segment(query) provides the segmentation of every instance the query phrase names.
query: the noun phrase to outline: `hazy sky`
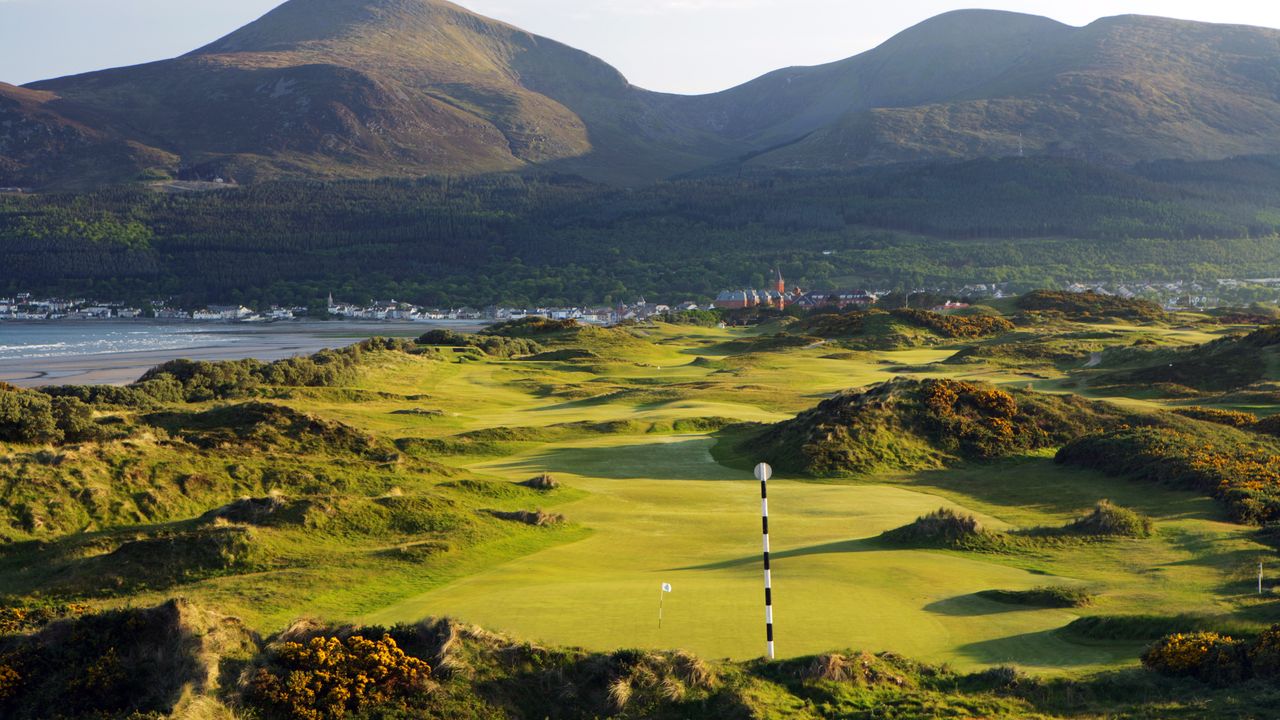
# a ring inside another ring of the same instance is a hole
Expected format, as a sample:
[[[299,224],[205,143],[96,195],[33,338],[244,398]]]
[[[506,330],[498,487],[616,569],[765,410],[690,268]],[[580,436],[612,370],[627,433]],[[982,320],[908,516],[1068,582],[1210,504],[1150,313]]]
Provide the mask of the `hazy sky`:
[[[619,68],[633,83],[654,90],[687,93],[721,90],[781,67],[829,62],[868,50],[904,28],[945,11],[974,6],[1030,12],[1079,26],[1106,15],[1141,13],[1210,21],[1280,27],[1280,4],[1272,0],[1026,0],[990,1],[975,5],[947,0],[708,0],[458,0],[468,8],[591,52]],[[172,57],[212,41],[268,11],[281,0],[0,0],[0,80],[17,84],[79,72]]]

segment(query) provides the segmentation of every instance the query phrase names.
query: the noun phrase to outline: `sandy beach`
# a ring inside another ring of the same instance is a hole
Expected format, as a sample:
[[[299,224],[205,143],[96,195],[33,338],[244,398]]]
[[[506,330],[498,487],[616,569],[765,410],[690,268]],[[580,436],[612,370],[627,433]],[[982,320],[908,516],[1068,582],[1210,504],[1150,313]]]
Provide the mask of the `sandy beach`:
[[[123,385],[133,382],[152,367],[177,358],[214,361],[253,358],[266,361],[311,354],[325,348],[343,347],[373,336],[414,337],[436,325],[421,323],[320,323],[295,323],[265,326],[224,326],[210,329],[209,335],[216,343],[172,349],[43,357],[0,358],[0,381],[23,387],[54,385],[106,384]],[[455,323],[447,326],[459,330],[475,330],[479,325],[463,326]]]

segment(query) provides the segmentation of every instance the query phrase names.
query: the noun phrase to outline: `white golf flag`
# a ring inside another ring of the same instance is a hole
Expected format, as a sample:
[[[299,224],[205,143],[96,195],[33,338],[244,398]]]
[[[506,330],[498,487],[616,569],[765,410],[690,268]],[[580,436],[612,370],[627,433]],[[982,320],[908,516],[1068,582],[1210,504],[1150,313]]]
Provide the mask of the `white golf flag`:
[[[671,584],[667,583],[662,583],[662,591],[665,593],[672,593],[672,588]]]

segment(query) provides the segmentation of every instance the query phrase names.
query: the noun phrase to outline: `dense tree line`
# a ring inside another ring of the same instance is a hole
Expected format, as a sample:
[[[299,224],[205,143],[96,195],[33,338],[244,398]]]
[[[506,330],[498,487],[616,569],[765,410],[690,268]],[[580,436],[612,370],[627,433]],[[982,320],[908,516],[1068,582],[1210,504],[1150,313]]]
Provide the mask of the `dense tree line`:
[[[503,176],[333,183],[281,182],[200,194],[165,194],[139,188],[114,188],[84,195],[0,196],[0,293],[27,290],[130,299],[173,295],[186,302],[313,303],[330,293],[350,301],[397,298],[431,305],[612,302],[643,296],[706,299],[726,287],[763,286],[769,268],[779,266],[791,281],[822,289],[861,284],[896,287],[975,282],[1011,282],[1034,286],[1085,278],[1119,280],[1271,274],[1280,264],[1280,215],[1269,209],[1280,182],[1280,163],[1264,158],[1205,163],[1162,163],[1123,172],[1064,160],[1014,158],[831,175],[779,173],[691,178],[634,189],[617,189],[567,177]]]

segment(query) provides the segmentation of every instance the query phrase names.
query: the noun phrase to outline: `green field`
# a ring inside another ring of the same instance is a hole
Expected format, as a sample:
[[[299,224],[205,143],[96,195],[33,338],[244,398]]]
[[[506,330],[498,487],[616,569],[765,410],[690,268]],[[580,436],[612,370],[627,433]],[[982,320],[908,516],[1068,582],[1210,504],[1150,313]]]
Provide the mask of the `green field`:
[[[841,646],[888,650],[968,668],[1007,663],[1038,672],[1080,672],[1134,663],[1143,643],[1071,642],[1055,632],[1081,614],[1182,613],[1226,614],[1255,602],[1246,592],[1250,569],[1268,550],[1231,525],[1209,499],[1055,466],[1040,456],[993,466],[816,483],[797,478],[775,479],[771,498],[779,647],[786,656],[806,655]],[[556,441],[512,450],[508,456],[452,459],[480,475],[515,481],[546,471],[586,496],[556,509],[590,532],[586,538],[493,566],[428,592],[399,598],[352,619],[383,624],[445,614],[543,642],[605,649],[620,647],[684,648],[709,657],[757,657],[763,649],[757,486],[746,470],[717,464],[710,454],[716,440],[708,435],[645,434]],[[865,353],[857,360],[824,358],[830,348],[810,348],[734,359],[731,375],[691,364],[696,358],[723,359],[722,343],[739,332],[664,327],[647,333],[658,344],[589,373],[518,361],[455,365],[416,380],[397,380],[406,372],[392,365],[365,377],[366,387],[430,393],[430,403],[449,412],[443,419],[387,422],[391,405],[313,408],[377,430],[427,436],[492,427],[626,419],[648,422],[714,415],[757,421],[779,420],[832,391],[893,378],[897,368],[940,362],[954,353],[954,346]],[[1117,541],[1014,558],[942,551],[881,549],[868,539],[946,504],[976,513],[994,527],[1064,523],[1104,497],[1142,510],[1158,520],[1159,533],[1151,540]],[[1022,589],[1057,583],[1098,588],[1100,604],[1082,611],[1012,607],[973,596],[984,589]],[[678,387],[698,382],[708,385],[677,399],[565,401],[528,392],[530,382],[574,386]],[[1018,367],[933,365],[928,375],[987,380],[1022,387],[1029,379]],[[1208,331],[1168,329],[1169,342],[1184,343],[1212,339]],[[659,583],[672,582],[662,630],[656,628]],[[1108,331],[1137,331],[1135,327],[1107,326]],[[1030,381],[1049,387],[1057,378]],[[1148,407],[1155,402],[1119,400]]]
[[[736,669],[765,651],[758,486],[750,471],[766,449],[749,441],[767,424],[789,421],[839,392],[901,378],[945,378],[967,387],[1057,402],[1071,392],[1156,423],[1189,404],[1241,408],[1234,395],[1121,394],[1092,387],[1092,377],[1144,361],[1132,346],[1171,351],[1218,339],[1230,329],[1185,317],[1177,323],[1051,323],[989,339],[961,341],[922,333],[869,347],[847,339],[786,341],[786,323],[731,330],[660,324],[614,330],[578,329],[538,337],[544,348],[578,350],[576,359],[504,359],[477,351],[407,346],[363,351],[339,380],[307,385],[253,384],[155,407],[94,405],[96,418],[121,438],[43,447],[5,445],[1,467],[10,469],[6,550],[0,554],[0,594],[15,607],[79,602],[94,610],[155,606],[175,597],[238,618],[251,630],[271,638],[297,621],[391,627],[444,616],[541,647],[573,647],[607,656],[621,648],[688,651]],[[1274,551],[1254,527],[1232,522],[1227,505],[1192,487],[1176,488],[1054,462],[1055,445],[980,460],[906,452],[886,459],[880,471],[813,477],[780,471],[770,486],[776,636],[780,656],[803,662],[841,648],[890,653],[967,672],[1009,666],[1052,683],[1142,677],[1138,656],[1166,629],[1224,627],[1254,635],[1280,619],[1272,591],[1257,595],[1257,564],[1273,565]],[[972,516],[999,543],[991,546],[903,546],[881,536],[941,508]],[[1056,533],[1105,499],[1153,520],[1150,536],[1072,536]],[[1039,606],[1000,599],[1047,587],[1075,589],[1084,606]],[[887,451],[933,442],[906,416],[889,415]],[[1183,418],[1180,431],[1202,433],[1206,445],[1245,435]],[[551,490],[519,485],[546,472],[559,484]],[[956,356],[988,342],[995,351]],[[741,693],[764,693],[745,678]],[[1250,397],[1269,397],[1264,383]]]

